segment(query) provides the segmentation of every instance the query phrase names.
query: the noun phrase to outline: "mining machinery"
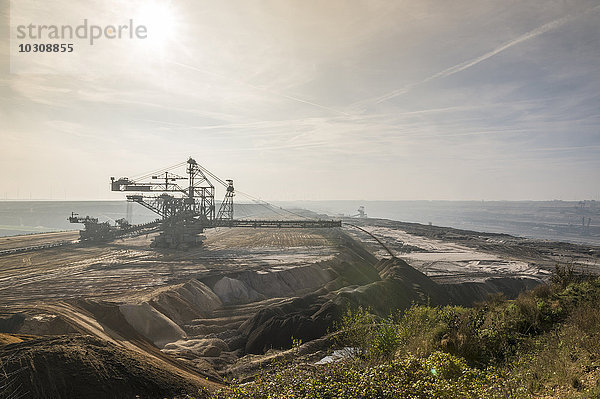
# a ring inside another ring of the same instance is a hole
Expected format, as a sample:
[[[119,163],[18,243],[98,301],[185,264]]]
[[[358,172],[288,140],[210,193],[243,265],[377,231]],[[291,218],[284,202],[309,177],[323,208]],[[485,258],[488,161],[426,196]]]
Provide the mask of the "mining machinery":
[[[191,158],[185,162],[135,178],[122,177],[118,179],[111,177],[111,190],[117,192],[125,192],[128,201],[137,203],[157,214],[160,219],[149,227],[157,225],[160,233],[151,244],[153,247],[185,249],[200,244],[203,238],[201,234],[205,229],[218,227],[281,228],[319,228],[340,227],[342,222],[333,220],[313,220],[297,214],[303,219],[291,220],[262,220],[234,219],[234,200],[235,192],[233,180],[222,180]],[[87,231],[89,226],[90,232],[82,231],[80,237],[100,241],[119,236],[114,234],[105,234],[97,228],[98,220],[94,218],[74,218],[73,223],[84,223]],[[215,189],[212,180],[225,187],[225,196],[217,212],[215,204]],[[274,209],[271,205],[245,194],[261,205]],[[127,231],[136,231],[140,225],[128,226]],[[185,166],[185,176],[174,173]]]
[[[67,219],[71,223],[84,224],[84,229],[80,231],[80,242],[96,243],[97,242],[107,241],[127,234],[140,232],[141,231],[150,231],[158,225],[157,221],[150,222],[136,225],[132,225],[124,217],[115,221],[116,225],[112,225],[108,222],[99,222],[98,218],[88,216],[82,217],[73,212]]]
[[[98,218],[94,218],[89,216],[81,217],[77,213],[72,212],[71,216],[67,219],[71,223],[79,223],[84,225],[84,230],[80,230],[80,241],[100,241],[112,238],[111,227],[108,222],[99,222]]]
[[[365,207],[360,205],[357,211],[358,213],[354,215],[351,215],[351,217],[366,218],[367,218],[367,215],[365,211]]]

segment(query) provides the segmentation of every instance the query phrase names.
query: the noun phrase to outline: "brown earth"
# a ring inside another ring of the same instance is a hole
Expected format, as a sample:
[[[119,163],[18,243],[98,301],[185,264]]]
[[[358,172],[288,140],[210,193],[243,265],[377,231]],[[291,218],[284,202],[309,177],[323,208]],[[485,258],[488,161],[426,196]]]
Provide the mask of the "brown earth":
[[[6,379],[4,393],[11,393],[7,397],[32,398],[160,398],[191,394],[199,398],[205,397],[203,385],[183,376],[174,373],[159,362],[104,340],[89,336],[65,336],[41,337],[23,342],[10,344],[0,348],[0,370]]]
[[[17,248],[35,246],[45,244],[52,244],[67,241],[74,241],[79,239],[79,231],[66,231],[64,232],[60,232],[44,233],[16,236],[0,237],[0,251]]]
[[[186,252],[152,250],[149,246],[154,235],[120,239],[101,245],[52,248],[0,256],[0,304],[69,299],[79,297],[123,300],[128,297],[135,297],[152,292],[158,288],[204,276],[237,270],[268,270],[272,268],[291,268],[330,258],[335,252],[327,238],[319,234],[291,229],[274,234],[271,230],[220,229],[206,234],[207,240],[203,246]],[[28,246],[32,235],[23,237]],[[286,243],[294,244],[292,251]]]
[[[143,379],[141,374],[114,361],[121,355],[130,358],[128,365],[146,362],[170,375],[167,387],[184,387],[173,381],[184,381],[192,387],[216,388],[222,383],[221,376],[251,376],[257,367],[280,357],[272,351],[289,348],[293,337],[308,342],[299,349],[307,358],[325,348],[318,341],[347,305],[363,305],[383,316],[389,311],[419,303],[445,304],[452,303],[469,304],[498,291],[514,297],[522,290],[546,281],[557,262],[568,262],[596,273],[600,255],[597,247],[529,240],[498,234],[491,234],[373,219],[351,219],[365,231],[349,227],[328,230],[296,229],[214,229],[206,231],[204,245],[185,252],[150,249],[152,235],[120,239],[97,246],[69,246],[0,256],[0,333],[5,333],[5,351],[19,345],[21,353],[43,363],[45,351],[53,359],[63,359],[74,345],[74,354],[102,352],[98,358],[110,372],[98,371],[102,384],[93,386],[90,391],[107,393],[105,384],[114,379],[140,381],[137,387],[148,395],[176,395],[175,391],[162,391]],[[40,335],[46,344],[38,344],[39,340],[16,342],[22,338],[16,334]],[[54,389],[52,383],[40,378],[40,389]],[[76,385],[86,384],[91,375],[84,372]],[[395,256],[393,260],[377,240],[381,241]],[[76,397],[62,391],[53,397]],[[23,246],[31,241],[31,236],[23,236]],[[31,375],[36,374],[31,363],[26,368]],[[19,238],[13,237],[10,244],[18,246]],[[75,363],[84,358],[68,358]]]
[[[10,344],[15,343],[23,342],[31,339],[38,338],[38,337],[32,335],[22,334],[12,334],[0,333],[0,347]]]

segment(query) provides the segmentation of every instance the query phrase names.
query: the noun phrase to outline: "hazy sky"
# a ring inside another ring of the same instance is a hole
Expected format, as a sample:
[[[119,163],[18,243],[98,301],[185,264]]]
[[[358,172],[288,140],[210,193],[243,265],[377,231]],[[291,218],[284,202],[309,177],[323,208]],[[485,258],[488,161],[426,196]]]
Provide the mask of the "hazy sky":
[[[234,178],[237,188],[261,198],[275,200],[312,199],[600,199],[600,2],[593,1],[544,0],[328,1],[195,1],[113,1],[64,1],[40,2],[41,13],[57,22],[147,18],[148,39],[103,43],[95,47],[77,43],[81,52],[63,60],[65,65],[47,64],[43,73],[9,70],[9,3],[2,0],[2,28],[0,91],[0,198],[117,199],[123,196],[109,192],[109,176],[132,176],[186,160],[190,156],[222,178]],[[30,54],[33,65],[43,59]]]

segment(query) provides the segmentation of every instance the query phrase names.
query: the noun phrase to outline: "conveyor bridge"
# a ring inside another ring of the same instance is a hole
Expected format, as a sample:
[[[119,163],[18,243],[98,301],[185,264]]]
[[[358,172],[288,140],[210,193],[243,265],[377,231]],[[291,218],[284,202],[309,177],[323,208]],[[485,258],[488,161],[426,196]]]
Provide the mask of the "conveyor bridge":
[[[215,227],[229,227],[278,228],[328,228],[341,227],[341,221],[331,220],[215,220]]]

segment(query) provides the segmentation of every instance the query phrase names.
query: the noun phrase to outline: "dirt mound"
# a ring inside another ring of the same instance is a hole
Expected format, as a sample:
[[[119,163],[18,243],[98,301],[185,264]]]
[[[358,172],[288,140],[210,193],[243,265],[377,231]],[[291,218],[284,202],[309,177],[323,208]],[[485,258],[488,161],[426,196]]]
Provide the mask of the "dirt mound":
[[[18,332],[24,323],[26,319],[26,315],[22,313],[11,313],[7,314],[0,314],[0,332],[7,333],[13,333]]]
[[[183,340],[167,344],[162,351],[177,357],[189,358],[204,357],[217,357],[224,351],[229,351],[229,347],[226,342],[221,339],[215,338],[208,338],[204,339],[199,339]]]
[[[334,279],[337,275],[326,263],[318,264],[288,268],[281,270],[275,269],[267,272],[247,271],[230,274],[222,277],[211,285],[213,290],[226,305],[243,304],[267,298],[290,296],[295,293],[304,293],[321,288]]]
[[[220,298],[207,286],[194,278],[186,283],[173,286],[158,291],[152,294],[148,301],[151,305],[176,323],[181,325],[191,320],[206,316],[211,311],[223,305]]]
[[[265,298],[240,280],[228,277],[224,277],[217,281],[212,289],[225,304],[241,304],[250,302]]]
[[[534,278],[505,278],[499,277],[497,278],[490,278],[482,282],[467,282],[455,284],[451,284],[443,285],[452,297],[452,303],[457,305],[470,306],[477,302],[484,302],[490,295],[500,293],[509,299],[515,299],[520,293],[533,288],[543,283],[540,279]]]
[[[413,303],[428,303],[434,305],[442,305],[450,303],[450,297],[443,286],[436,283],[423,273],[412,267],[403,260],[398,258],[381,260],[375,266],[382,280],[358,288],[353,295],[344,294],[351,303],[371,308],[377,313],[382,316],[394,310],[407,308]]]
[[[274,272],[264,273],[249,272],[241,273],[238,278],[255,291],[264,295],[269,298],[274,297],[286,296],[295,292],[318,289],[330,281],[335,277],[330,271],[324,269],[321,264],[290,268]]]
[[[145,302],[140,304],[124,304],[119,306],[119,310],[130,325],[138,332],[151,341],[157,346],[161,348],[167,343],[176,341],[186,337],[186,333],[176,324],[170,319],[151,306],[149,303]]]
[[[0,315],[0,332],[5,333],[15,333],[35,335],[60,335],[77,332],[63,320],[55,315],[35,310],[20,312],[9,314]]]
[[[365,284],[349,286],[324,295],[311,294],[288,302],[263,309],[250,319],[243,323],[239,330],[247,339],[245,352],[259,354],[270,348],[285,348],[291,345],[292,337],[307,341],[323,336],[333,323],[348,306],[355,307],[360,305],[371,310],[382,317],[395,310],[408,308],[413,303],[440,305],[449,303],[450,299],[444,288],[434,282],[428,277],[410,266],[401,259],[395,258],[378,262],[374,267],[370,265],[348,266],[346,270],[349,274],[342,272],[338,278],[343,280],[360,281]]]
[[[261,310],[254,316],[242,324],[239,330],[247,338],[245,353],[260,354],[271,348],[289,348],[292,344],[292,337],[305,341],[309,341],[323,336],[328,328],[339,314],[337,305],[326,312],[321,311],[323,306],[327,305],[327,298],[312,294],[301,298],[296,298],[288,303],[267,307]]]
[[[18,334],[10,334],[0,333],[0,347],[3,346],[14,343],[17,343],[37,338],[37,337],[32,335]]]
[[[133,398],[137,396],[143,398],[163,398],[186,394],[198,395],[200,388],[181,377],[162,368],[153,360],[103,340],[87,336],[60,336],[39,338],[23,342],[11,344],[0,348],[0,364],[4,375],[8,376],[4,390],[0,396],[10,398]]]

